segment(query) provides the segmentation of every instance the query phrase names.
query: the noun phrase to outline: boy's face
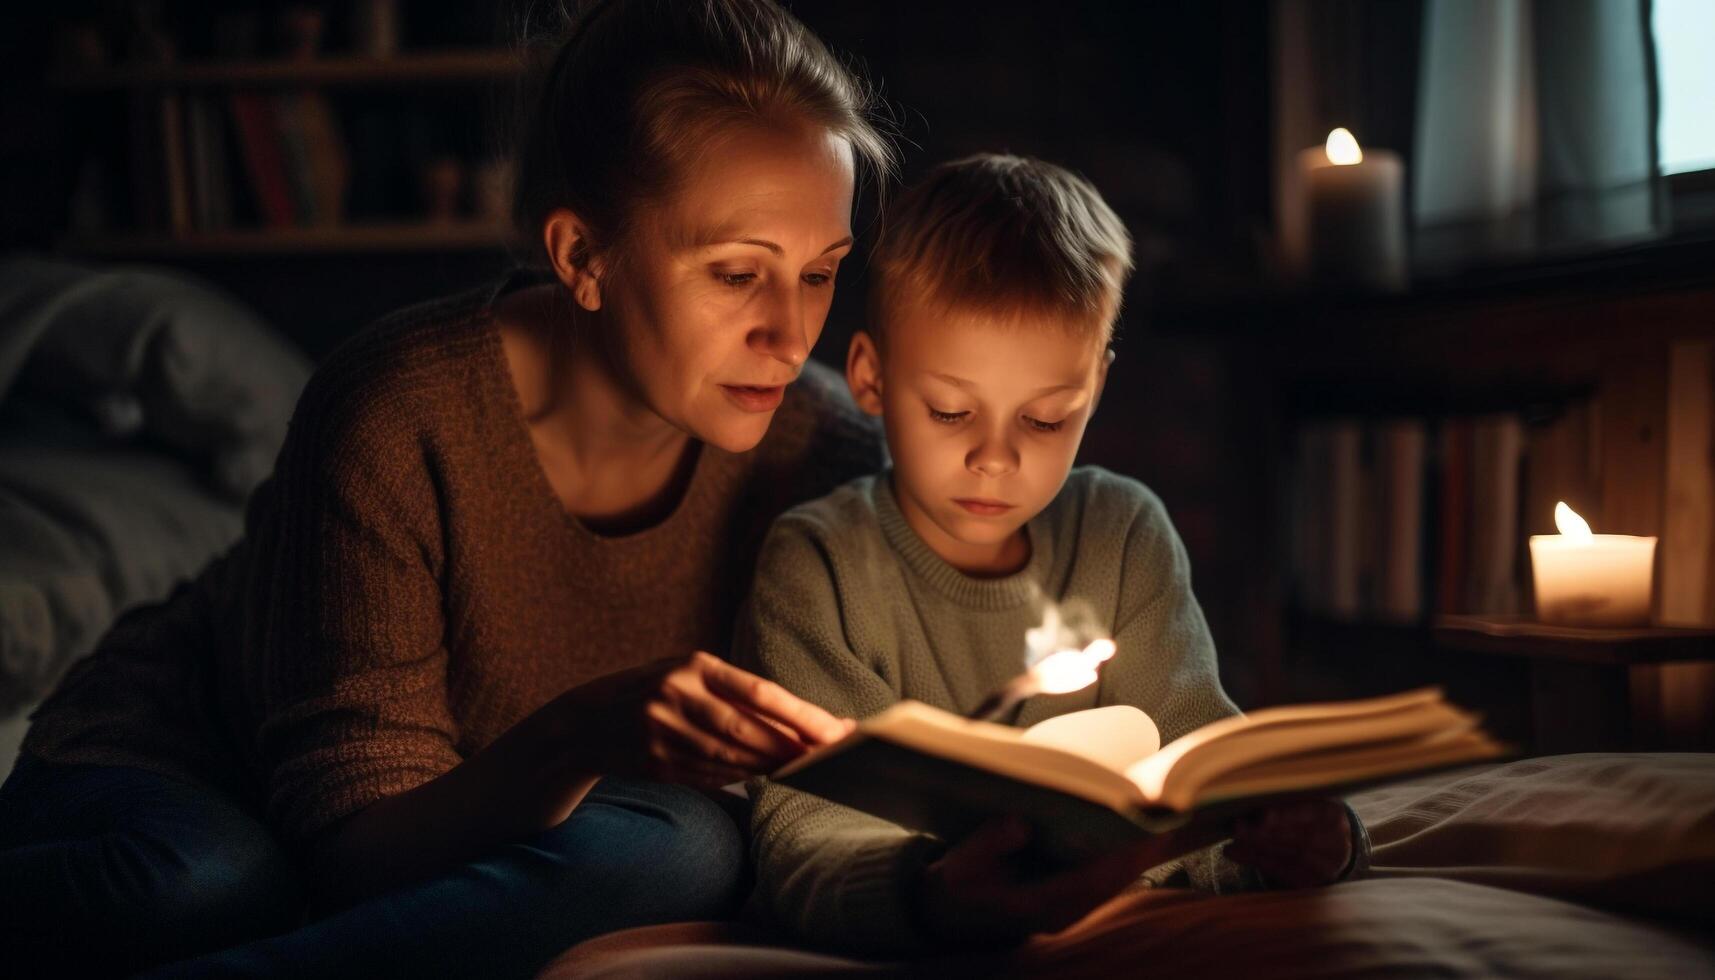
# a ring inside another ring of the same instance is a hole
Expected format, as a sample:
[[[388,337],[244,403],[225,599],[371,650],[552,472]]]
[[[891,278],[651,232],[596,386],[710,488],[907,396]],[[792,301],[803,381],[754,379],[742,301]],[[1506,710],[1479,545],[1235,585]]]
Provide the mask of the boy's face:
[[[905,302],[887,325],[883,352],[866,333],[855,335],[846,370],[855,398],[866,412],[882,415],[895,470],[895,490],[910,527],[941,557],[966,572],[1004,575],[1022,566],[1030,557],[1022,526],[1050,503],[1065,481],[1098,398],[1110,358],[1098,330],[1075,331],[1050,320],[999,321],[984,315],[937,311],[925,304]]]

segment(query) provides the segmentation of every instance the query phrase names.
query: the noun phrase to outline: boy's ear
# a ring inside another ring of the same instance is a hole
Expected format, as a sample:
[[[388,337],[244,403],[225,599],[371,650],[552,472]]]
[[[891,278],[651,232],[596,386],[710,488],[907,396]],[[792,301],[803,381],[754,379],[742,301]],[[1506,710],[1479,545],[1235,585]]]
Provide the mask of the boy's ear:
[[[570,290],[580,307],[589,312],[596,312],[602,306],[601,279],[604,263],[596,248],[592,231],[582,219],[569,209],[559,208],[550,213],[544,223],[543,233],[546,251],[556,277]]]
[[[858,407],[867,414],[878,416],[882,414],[882,387],[879,351],[874,339],[867,331],[860,330],[854,333],[849,347],[845,373],[848,386]]]
[[[1109,369],[1116,358],[1116,352],[1110,347],[1104,353],[1099,362],[1097,370],[1097,380],[1094,395],[1092,399],[1090,414],[1093,415],[1100,402],[1108,375]]]

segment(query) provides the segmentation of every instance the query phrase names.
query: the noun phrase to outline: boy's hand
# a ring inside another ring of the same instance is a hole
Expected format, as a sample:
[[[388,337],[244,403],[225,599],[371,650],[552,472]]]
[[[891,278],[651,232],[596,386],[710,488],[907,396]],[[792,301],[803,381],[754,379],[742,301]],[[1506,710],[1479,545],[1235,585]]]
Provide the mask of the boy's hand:
[[[1212,841],[1190,837],[1192,831],[1148,837],[1134,845],[1075,868],[1040,878],[1021,879],[1011,860],[1030,842],[1031,830],[1022,820],[1004,817],[984,825],[924,870],[915,899],[917,918],[935,938],[950,945],[968,947],[986,943],[1014,943],[1036,933],[1056,932],[1072,924],[1131,884],[1148,868]]]
[[[1352,860],[1352,831],[1345,807],[1334,799],[1313,799],[1274,803],[1240,817],[1232,843],[1224,850],[1227,857],[1258,870],[1273,883],[1290,888],[1310,887],[1335,882]]]

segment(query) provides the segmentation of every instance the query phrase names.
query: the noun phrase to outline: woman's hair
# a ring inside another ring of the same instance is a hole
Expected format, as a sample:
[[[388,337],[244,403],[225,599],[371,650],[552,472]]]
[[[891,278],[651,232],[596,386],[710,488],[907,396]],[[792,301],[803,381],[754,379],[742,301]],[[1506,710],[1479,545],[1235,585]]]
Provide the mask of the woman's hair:
[[[593,0],[581,8],[526,101],[517,140],[517,171],[512,217],[530,264],[545,262],[540,230],[552,210],[568,207],[590,226],[598,249],[622,240],[627,221],[641,204],[664,197],[715,133],[736,126],[817,125],[849,142],[860,177],[880,179],[895,170],[895,149],[879,122],[872,94],[808,28],[772,0]]]
[[[869,330],[879,340],[902,303],[930,304],[940,311],[958,310],[1012,322],[1022,314],[1043,317],[1078,332],[1094,330],[1108,340],[1133,266],[1132,243],[1125,226],[1090,182],[1068,169],[1033,158],[999,154],[980,154],[938,165],[892,203],[871,260]]]

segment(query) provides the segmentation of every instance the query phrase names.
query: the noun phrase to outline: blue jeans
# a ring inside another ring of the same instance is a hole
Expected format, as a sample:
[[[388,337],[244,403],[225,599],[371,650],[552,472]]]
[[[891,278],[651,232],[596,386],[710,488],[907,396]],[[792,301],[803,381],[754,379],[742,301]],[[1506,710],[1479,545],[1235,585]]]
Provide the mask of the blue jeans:
[[[292,863],[267,829],[244,809],[214,791],[130,768],[56,765],[26,758],[0,791],[0,953],[12,975],[120,975],[166,962],[151,977],[234,976],[529,976],[564,949],[594,935],[631,926],[729,915],[736,907],[744,862],[741,840],[732,819],[712,801],[688,789],[640,781],[605,778],[561,825],[440,875],[300,926],[304,898]]]

